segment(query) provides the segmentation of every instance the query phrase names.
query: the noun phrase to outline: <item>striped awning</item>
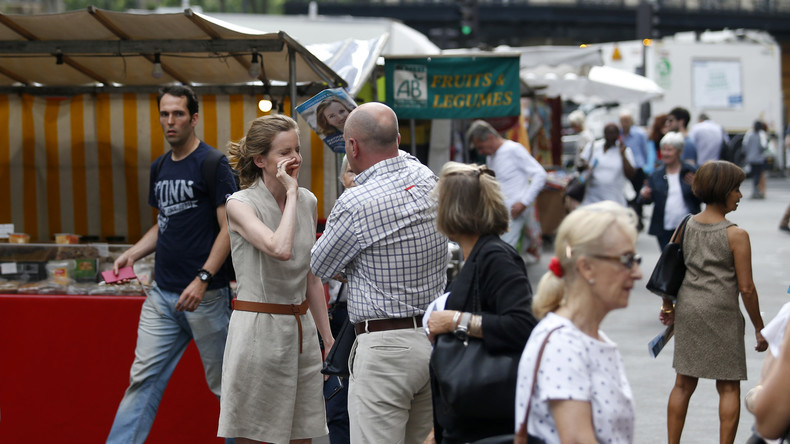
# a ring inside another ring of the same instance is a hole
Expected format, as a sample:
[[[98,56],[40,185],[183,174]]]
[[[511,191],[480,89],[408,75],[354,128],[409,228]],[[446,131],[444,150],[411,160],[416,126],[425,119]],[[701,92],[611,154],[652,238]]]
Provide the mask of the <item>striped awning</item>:
[[[197,136],[213,147],[225,151],[228,141],[241,139],[249,122],[259,115],[258,102],[268,94],[279,107],[272,111],[291,114],[291,105],[325,88],[345,87],[348,82],[284,32],[263,33],[246,29],[189,10],[173,14],[138,14],[107,11],[91,7],[84,11],[29,16],[0,14],[0,212],[0,223],[13,223],[16,231],[28,233],[34,241],[51,241],[55,233],[65,232],[102,239],[119,238],[135,243],[155,221],[152,209],[147,205],[149,165],[168,148],[159,123],[155,92],[164,84],[180,83],[191,85],[199,95],[200,107]],[[335,157],[300,118],[300,132],[304,158],[299,183],[317,194],[319,217],[325,217],[335,198]]]
[[[156,223],[153,210],[148,204],[149,173],[152,161],[169,149],[160,126],[155,94],[116,94],[101,93],[59,97],[46,97],[24,94],[0,94],[0,223],[13,223],[16,231],[29,234],[33,241],[52,242],[55,233],[73,233],[100,239],[119,238],[131,243],[136,242],[146,230]],[[201,140],[225,152],[228,140],[240,140],[250,121],[263,114],[256,106],[262,95],[199,95],[200,109],[196,133]],[[325,217],[335,198],[335,157],[300,118],[303,160],[299,179],[300,185],[311,189],[318,198],[319,217]],[[289,112],[290,103],[286,102],[284,112]]]

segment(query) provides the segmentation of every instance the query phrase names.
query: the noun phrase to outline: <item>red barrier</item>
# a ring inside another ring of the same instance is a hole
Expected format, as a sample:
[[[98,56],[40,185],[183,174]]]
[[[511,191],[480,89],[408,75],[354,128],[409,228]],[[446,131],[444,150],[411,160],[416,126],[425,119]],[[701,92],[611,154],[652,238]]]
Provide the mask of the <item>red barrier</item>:
[[[129,372],[134,355],[138,319],[144,296],[0,295],[0,443],[32,442],[97,443],[105,441],[119,403],[128,384]],[[181,359],[166,390],[147,444],[182,442],[197,443],[220,443],[224,441],[216,437],[219,403],[207,386],[197,350],[192,342]]]

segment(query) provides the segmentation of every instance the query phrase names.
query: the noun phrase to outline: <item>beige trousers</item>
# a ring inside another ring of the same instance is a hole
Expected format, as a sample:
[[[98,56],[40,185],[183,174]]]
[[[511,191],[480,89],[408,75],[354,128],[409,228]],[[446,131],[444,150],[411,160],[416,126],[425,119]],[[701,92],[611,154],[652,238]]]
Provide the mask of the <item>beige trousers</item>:
[[[429,365],[431,346],[421,326],[415,329],[405,329],[359,334],[349,357],[350,378],[349,383],[348,408],[350,421],[350,440],[352,444],[422,444],[432,428],[433,423]]]

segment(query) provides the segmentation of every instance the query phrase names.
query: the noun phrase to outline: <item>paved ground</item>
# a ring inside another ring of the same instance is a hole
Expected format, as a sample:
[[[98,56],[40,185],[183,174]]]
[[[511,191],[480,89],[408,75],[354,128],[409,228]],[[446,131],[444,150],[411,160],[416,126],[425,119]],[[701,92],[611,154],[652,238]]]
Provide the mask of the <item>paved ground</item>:
[[[643,257],[643,280],[632,293],[628,308],[610,314],[605,320],[602,328],[618,346],[625,362],[627,374],[635,396],[637,415],[635,444],[658,444],[666,442],[666,401],[675,379],[672,361],[674,341],[670,342],[655,360],[650,357],[647,350],[647,342],[663,328],[658,319],[660,299],[645,289],[644,285],[659,255],[658,245],[654,237],[642,232],[638,237],[637,250]],[[764,318],[767,323],[790,298],[787,293],[790,282],[790,234],[778,231],[778,222],[790,201],[790,179],[772,178],[769,182],[765,200],[743,199],[737,211],[728,215],[729,219],[749,232],[752,245],[754,276]],[[701,379],[690,405],[683,437],[683,444],[708,444],[718,442],[718,396],[713,381]],[[757,383],[764,355],[754,351],[754,331],[744,311],[747,320],[746,337],[749,380],[741,384],[743,394]],[[539,263],[528,266],[528,271],[534,287],[545,270],[553,252],[547,250]],[[743,407],[736,443],[744,443],[750,434],[753,418]],[[751,183],[745,183],[741,191],[746,196],[751,195]],[[328,437],[313,440],[317,444],[329,444]],[[645,210],[647,222],[650,210],[648,206]]]
[[[658,319],[660,299],[645,289],[644,285],[659,255],[658,245],[654,237],[642,232],[638,237],[637,250],[643,257],[643,280],[632,293],[628,308],[608,314],[601,328],[617,343],[624,360],[628,377],[635,396],[637,415],[635,443],[666,443],[666,401],[675,379],[672,363],[674,340],[670,342],[655,360],[650,357],[647,350],[647,342],[663,328]],[[728,215],[729,219],[749,232],[752,246],[754,277],[765,322],[769,321],[790,298],[787,293],[790,282],[790,234],[777,230],[778,223],[790,200],[790,180],[783,178],[773,178],[768,181],[766,200],[751,200],[747,197],[742,200],[737,211]],[[701,379],[690,405],[683,437],[683,444],[706,444],[718,442],[718,398],[714,381]],[[748,380],[741,383],[742,395],[757,383],[764,354],[754,351],[754,331],[744,311],[747,322],[746,333]],[[736,443],[743,443],[748,438],[753,421],[752,415],[743,408]],[[552,253],[547,250],[539,264],[531,265],[529,271],[532,282],[536,282],[545,270]],[[751,195],[751,183],[744,183],[742,191],[745,196]]]

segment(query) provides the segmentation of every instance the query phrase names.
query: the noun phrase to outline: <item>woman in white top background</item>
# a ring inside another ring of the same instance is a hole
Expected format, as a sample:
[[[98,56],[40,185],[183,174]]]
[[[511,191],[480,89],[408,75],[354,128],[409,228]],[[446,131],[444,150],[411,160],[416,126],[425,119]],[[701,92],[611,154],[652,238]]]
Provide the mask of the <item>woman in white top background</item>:
[[[624,193],[624,187],[628,181],[635,173],[635,160],[631,149],[624,144],[620,137],[620,131],[617,125],[609,122],[604,128],[604,137],[586,146],[580,156],[583,168],[590,168],[591,172],[585,195],[581,205],[585,205],[606,200],[610,200],[625,206],[627,202]]]
[[[660,140],[660,148],[663,165],[656,169],[649,177],[647,183],[640,192],[640,201],[645,204],[654,203],[648,234],[656,236],[660,250],[668,244],[675,229],[688,213],[696,214],[700,212],[700,201],[692,192],[692,184],[696,167],[681,160],[684,143],[684,136],[678,132],[669,132]]]

